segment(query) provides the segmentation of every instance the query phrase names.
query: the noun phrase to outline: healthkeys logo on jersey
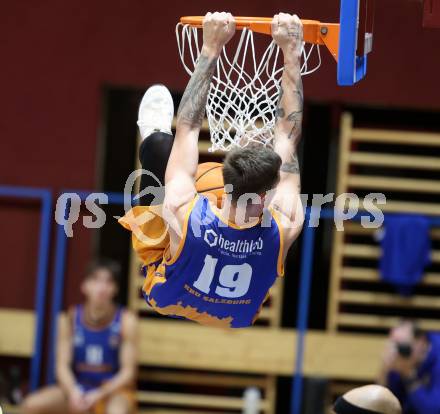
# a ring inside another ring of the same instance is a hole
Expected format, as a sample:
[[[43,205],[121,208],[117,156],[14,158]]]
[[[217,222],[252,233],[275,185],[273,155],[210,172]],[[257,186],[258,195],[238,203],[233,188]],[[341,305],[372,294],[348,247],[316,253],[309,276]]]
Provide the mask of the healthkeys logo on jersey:
[[[218,235],[213,229],[206,229],[204,236],[204,241],[211,247],[218,247],[223,250],[233,253],[251,253],[257,251],[261,251],[263,248],[263,240],[260,236],[257,240],[240,240],[240,239],[232,241],[225,239],[222,234]]]

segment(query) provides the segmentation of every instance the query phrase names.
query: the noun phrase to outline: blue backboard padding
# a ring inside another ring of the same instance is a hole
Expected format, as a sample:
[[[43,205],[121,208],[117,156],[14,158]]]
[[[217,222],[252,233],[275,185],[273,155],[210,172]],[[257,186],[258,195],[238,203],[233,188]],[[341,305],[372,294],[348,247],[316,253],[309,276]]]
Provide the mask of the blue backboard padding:
[[[365,77],[367,70],[367,55],[366,55],[362,57],[356,57],[356,70],[354,82],[358,82],[360,80],[364,77]]]
[[[362,79],[365,76],[367,67],[367,56],[357,57],[356,54],[358,30],[359,0],[341,0],[340,17],[340,28],[339,47],[337,73],[337,81],[339,86],[350,86]]]

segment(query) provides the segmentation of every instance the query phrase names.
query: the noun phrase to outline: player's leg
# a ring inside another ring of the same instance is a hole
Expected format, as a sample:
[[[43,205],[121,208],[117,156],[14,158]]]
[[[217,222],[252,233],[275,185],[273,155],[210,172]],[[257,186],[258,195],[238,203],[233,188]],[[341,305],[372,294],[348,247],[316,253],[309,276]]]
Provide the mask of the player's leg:
[[[138,123],[142,139],[142,141],[139,151],[139,157],[142,168],[154,174],[163,186],[164,183],[166,166],[171,152],[174,138],[171,131],[171,125],[174,114],[174,107],[171,95],[166,87],[162,85],[154,85],[147,90],[142,99],[139,109]],[[158,183],[153,177],[147,174],[143,174],[141,178],[140,189],[141,192],[150,186],[157,187]],[[163,196],[155,201],[153,194],[146,194],[142,196],[140,201],[141,205],[161,204],[163,201]]]
[[[127,391],[120,391],[122,392],[117,392],[110,396],[106,403],[105,411],[106,412],[102,414],[133,414],[135,410],[135,405],[134,394]]]
[[[20,412],[23,414],[54,414],[67,413],[69,412],[68,401],[67,397],[61,387],[57,386],[50,386],[35,392],[27,396],[23,403],[22,403]]]

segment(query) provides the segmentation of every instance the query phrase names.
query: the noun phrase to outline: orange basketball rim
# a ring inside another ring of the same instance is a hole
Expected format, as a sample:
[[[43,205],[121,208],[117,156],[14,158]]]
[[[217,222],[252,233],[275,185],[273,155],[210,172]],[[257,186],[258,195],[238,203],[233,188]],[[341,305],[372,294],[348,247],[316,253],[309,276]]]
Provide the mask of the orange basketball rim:
[[[340,23],[323,23],[317,20],[306,20],[302,19],[304,36],[303,36],[306,43],[321,45],[325,45],[337,62],[338,59],[339,38],[340,28]],[[262,17],[235,17],[236,27],[239,30],[248,29],[254,32],[271,35],[271,28],[272,18]],[[197,28],[202,28],[204,16],[186,16],[179,19],[182,24]]]

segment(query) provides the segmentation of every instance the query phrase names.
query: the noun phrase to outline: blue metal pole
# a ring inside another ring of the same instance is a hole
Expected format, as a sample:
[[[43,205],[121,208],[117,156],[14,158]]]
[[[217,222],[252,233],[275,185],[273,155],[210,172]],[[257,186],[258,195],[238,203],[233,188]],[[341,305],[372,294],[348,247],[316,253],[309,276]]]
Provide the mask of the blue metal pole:
[[[30,387],[32,391],[38,388],[41,372],[44,333],[45,311],[45,306],[47,285],[48,273],[48,264],[50,245],[50,238],[52,211],[52,196],[50,191],[46,190],[42,192],[41,228],[40,227],[39,242],[37,279],[35,297],[36,319],[36,329],[34,339],[34,353],[31,362],[30,383]]]
[[[64,284],[67,243],[67,236],[62,225],[57,225],[55,254],[54,275],[54,283],[52,295],[52,305],[50,315],[50,326],[49,357],[46,383],[51,384],[55,382],[55,359],[57,338],[58,316],[62,309]],[[68,217],[70,209],[70,204],[65,206],[64,218]]]
[[[118,192],[106,192],[102,194],[106,194],[108,198],[108,204],[120,204],[124,204],[124,193]],[[66,189],[68,190],[63,190],[63,193],[74,193],[78,195],[80,197],[81,201],[85,201],[87,197],[95,193],[92,191],[78,190]]]
[[[297,348],[294,375],[292,382],[291,403],[291,414],[300,414],[301,412],[303,381],[302,373],[303,369],[304,345],[308,321],[311,282],[312,276],[314,248],[315,228],[309,226],[310,216],[310,209],[307,209],[303,243],[301,254],[300,283],[298,302],[297,329]]]
[[[45,189],[26,187],[4,186],[0,186],[0,195],[6,197],[18,198],[31,199],[43,200],[47,195],[50,191]]]
[[[41,211],[37,270],[36,280],[35,303],[36,325],[34,340],[34,353],[31,360],[30,377],[30,386],[31,390],[35,390],[38,386],[41,373],[42,355],[44,333],[45,311],[45,304],[48,274],[48,264],[50,245],[51,219],[52,213],[52,194],[50,190],[28,187],[0,186],[0,195],[4,197],[9,197],[27,199],[36,199],[41,201]]]

